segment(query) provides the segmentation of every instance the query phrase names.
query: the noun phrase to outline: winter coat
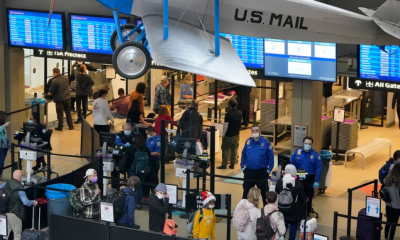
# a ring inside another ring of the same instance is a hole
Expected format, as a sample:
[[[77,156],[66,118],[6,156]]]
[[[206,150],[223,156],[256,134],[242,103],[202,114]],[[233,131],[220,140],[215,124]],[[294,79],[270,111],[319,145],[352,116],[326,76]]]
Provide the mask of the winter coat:
[[[306,214],[305,211],[305,204],[307,200],[307,197],[305,193],[304,188],[301,182],[297,179],[295,181],[294,192],[295,195],[294,198],[295,200],[297,196],[296,210],[292,213],[288,214],[284,214],[284,217],[286,221],[291,221],[295,222],[299,221],[304,218]],[[280,178],[277,183],[275,190],[275,192],[279,195],[284,188],[283,185],[283,178]]]

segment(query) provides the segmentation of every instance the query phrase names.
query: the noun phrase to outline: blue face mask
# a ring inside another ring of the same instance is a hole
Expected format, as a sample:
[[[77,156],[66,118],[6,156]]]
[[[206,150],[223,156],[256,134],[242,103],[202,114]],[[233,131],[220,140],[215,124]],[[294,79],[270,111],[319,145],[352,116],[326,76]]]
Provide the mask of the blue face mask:
[[[131,134],[131,130],[124,130],[124,134],[127,136],[129,136]]]
[[[312,149],[311,148],[312,146],[308,144],[304,144],[304,150],[308,151]]]
[[[33,123],[33,120],[30,120],[27,122],[32,123]]]

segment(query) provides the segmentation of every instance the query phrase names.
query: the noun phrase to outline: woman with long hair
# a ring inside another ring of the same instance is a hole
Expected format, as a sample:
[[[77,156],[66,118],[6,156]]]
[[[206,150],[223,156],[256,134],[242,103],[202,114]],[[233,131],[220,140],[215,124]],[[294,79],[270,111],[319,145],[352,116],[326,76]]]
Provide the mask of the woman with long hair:
[[[128,113],[127,121],[129,124],[130,122],[133,127],[133,124],[140,124],[138,123],[145,124],[151,126],[153,125],[151,123],[147,123],[143,118],[143,114],[140,109],[140,104],[139,100],[133,100],[131,104],[131,106]]]
[[[131,106],[133,102],[133,100],[138,100],[139,102],[140,108],[139,108],[142,113],[143,117],[144,115],[144,94],[146,90],[146,84],[143,82],[139,82],[136,87],[136,89],[131,92],[129,96],[130,98],[130,103],[128,107],[131,108]]]
[[[4,111],[0,111],[0,179],[2,179],[2,176],[5,159],[7,155],[9,146],[9,142],[10,143],[7,137],[7,133],[6,128],[7,127],[10,125],[10,122],[6,122],[6,112]]]
[[[181,86],[180,92],[180,96],[179,101],[186,99],[192,99],[193,97],[193,84],[195,84],[197,83],[193,83],[193,78],[191,74],[186,74],[188,75],[185,75],[183,82]],[[201,94],[197,89],[196,93],[197,95],[201,95]]]
[[[385,187],[387,190],[392,201],[386,203],[386,212],[387,222],[396,223],[399,221],[400,213],[400,193],[399,195],[400,189],[400,164],[395,164],[393,168],[386,177],[384,181],[385,183]],[[396,228],[396,226],[386,224],[385,229],[385,239],[392,240],[394,239]]]

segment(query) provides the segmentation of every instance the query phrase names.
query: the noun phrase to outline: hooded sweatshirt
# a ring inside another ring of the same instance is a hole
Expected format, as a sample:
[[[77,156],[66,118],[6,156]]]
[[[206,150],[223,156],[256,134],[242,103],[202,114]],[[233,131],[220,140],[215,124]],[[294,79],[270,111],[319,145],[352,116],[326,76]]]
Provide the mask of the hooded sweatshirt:
[[[149,230],[155,232],[162,232],[164,228],[166,214],[168,213],[169,203],[169,198],[159,199],[155,194],[151,194],[148,199],[149,213]]]
[[[258,211],[257,218],[260,218],[261,216],[261,212],[263,209],[266,216],[272,212],[275,211],[270,217],[270,222],[272,229],[276,232],[275,239],[275,240],[279,240],[281,238],[280,237],[284,236],[286,232],[284,216],[283,215],[280,211],[279,213],[278,207],[274,204],[269,204],[264,207],[265,208]]]
[[[242,199],[238,204],[235,210],[235,212],[236,212],[239,206],[243,203],[248,210],[250,219],[249,223],[245,231],[243,232],[237,231],[238,237],[239,240],[257,240],[257,238],[255,234],[256,230],[256,228],[257,214],[261,211],[257,208],[251,203],[246,199]]]

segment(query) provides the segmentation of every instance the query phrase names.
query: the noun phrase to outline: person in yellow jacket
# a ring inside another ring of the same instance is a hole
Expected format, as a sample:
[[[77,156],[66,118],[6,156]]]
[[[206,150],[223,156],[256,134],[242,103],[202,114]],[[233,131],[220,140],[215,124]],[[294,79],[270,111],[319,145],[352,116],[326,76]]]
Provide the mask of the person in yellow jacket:
[[[202,211],[204,216],[200,216],[200,211],[197,211],[197,212],[194,219],[193,232],[193,237],[194,239],[203,240],[208,240],[211,235],[211,240],[215,240],[215,214],[213,210],[215,206],[216,199],[214,195],[213,196],[211,192],[202,192],[203,202],[203,207]],[[200,218],[202,218],[201,220],[200,222]]]

